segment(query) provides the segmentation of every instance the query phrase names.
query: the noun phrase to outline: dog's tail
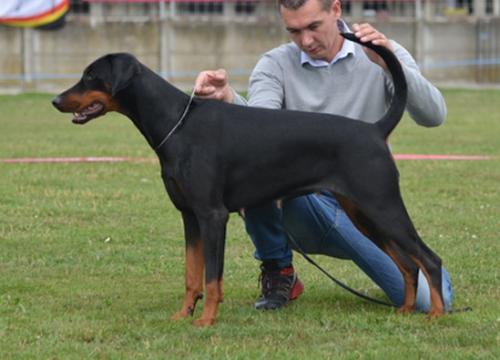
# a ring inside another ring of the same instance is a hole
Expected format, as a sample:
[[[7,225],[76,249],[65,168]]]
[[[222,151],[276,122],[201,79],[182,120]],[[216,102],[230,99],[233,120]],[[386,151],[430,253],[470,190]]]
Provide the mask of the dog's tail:
[[[342,32],[341,35],[345,38],[349,40],[360,44],[371,49],[381,56],[385,63],[392,77],[394,86],[394,94],[389,108],[384,116],[376,123],[385,138],[387,138],[399,122],[405,110],[407,99],[407,85],[405,76],[401,65],[399,61],[396,57],[393,52],[384,47],[375,45],[370,42],[366,43],[361,42],[354,34]]]

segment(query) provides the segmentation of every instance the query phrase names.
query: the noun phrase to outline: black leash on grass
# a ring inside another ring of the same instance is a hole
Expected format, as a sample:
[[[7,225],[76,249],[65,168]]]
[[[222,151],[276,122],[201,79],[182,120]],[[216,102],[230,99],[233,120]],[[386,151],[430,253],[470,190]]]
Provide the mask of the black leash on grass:
[[[362,293],[348,286],[342,282],[331,275],[318,264],[302,250],[298,244],[289,233],[288,236],[289,240],[295,248],[308,262],[314,266],[324,274],[335,283],[344,289],[353,294],[368,301],[376,303],[382,305],[390,307],[396,308],[398,307],[394,304],[377,299],[373,298]],[[462,308],[456,309],[451,309],[445,312],[450,313],[467,312],[472,311],[472,307],[466,307]]]
[[[351,293],[355,295],[368,301],[376,303],[382,305],[396,308],[397,306],[391,303],[376,299],[366,295],[348,286],[339,280],[332,276],[303,251],[297,243],[289,233],[288,236],[289,240],[295,248],[308,262],[314,266],[335,283],[339,286]]]

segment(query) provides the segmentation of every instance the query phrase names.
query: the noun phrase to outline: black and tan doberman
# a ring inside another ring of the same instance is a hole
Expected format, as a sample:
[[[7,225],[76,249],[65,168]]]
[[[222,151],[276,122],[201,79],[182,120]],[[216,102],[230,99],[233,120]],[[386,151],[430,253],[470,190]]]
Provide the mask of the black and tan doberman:
[[[130,118],[156,152],[161,165],[161,174],[168,194],[183,218],[186,244],[185,295],[182,307],[173,317],[182,318],[192,315],[197,302],[202,296],[205,281],[206,299],[201,317],[194,323],[198,325],[210,325],[215,322],[218,305],[223,300],[223,273],[226,227],[229,213],[273,201],[322,190],[333,192],[353,222],[364,234],[394,260],[404,277],[405,293],[401,313],[415,310],[418,269],[422,270],[430,286],[431,318],[444,313],[441,285],[441,259],[421,240],[406,210],[400,193],[397,169],[386,140],[403,115],[407,97],[407,85],[400,63],[389,50],[369,43],[362,43],[382,56],[394,81],[394,96],[386,114],[375,125],[335,115],[255,108],[229,104],[214,100],[191,98],[168,83],[129,54],[119,53],[101,57],[86,68],[80,82],[53,99],[53,105],[62,112],[74,113],[73,122],[81,124],[114,110]],[[360,43],[352,34],[342,34],[345,38]]]

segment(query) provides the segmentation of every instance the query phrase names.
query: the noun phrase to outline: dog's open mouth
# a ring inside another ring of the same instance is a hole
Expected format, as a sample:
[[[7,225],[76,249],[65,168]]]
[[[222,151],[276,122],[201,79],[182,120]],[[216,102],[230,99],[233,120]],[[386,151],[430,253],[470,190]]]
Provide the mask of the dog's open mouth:
[[[73,118],[72,122],[76,124],[83,124],[96,117],[100,116],[104,110],[104,105],[99,102],[95,102],[90,105],[82,110],[83,111],[73,113],[74,118]]]

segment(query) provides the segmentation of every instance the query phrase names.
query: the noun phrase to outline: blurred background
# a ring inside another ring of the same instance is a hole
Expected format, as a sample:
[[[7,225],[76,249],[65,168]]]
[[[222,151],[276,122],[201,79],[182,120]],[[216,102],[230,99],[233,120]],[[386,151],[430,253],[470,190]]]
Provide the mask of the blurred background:
[[[75,82],[86,65],[106,53],[122,51],[133,53],[145,64],[182,89],[190,89],[198,72],[204,69],[227,68],[232,84],[239,90],[246,90],[248,77],[258,59],[265,51],[290,40],[279,17],[275,0],[62,0],[0,0],[0,93],[14,93],[28,91],[57,92]],[[343,0],[343,17],[349,23],[366,21],[406,47],[414,56],[426,76],[440,86],[493,87],[500,86],[500,0]]]

